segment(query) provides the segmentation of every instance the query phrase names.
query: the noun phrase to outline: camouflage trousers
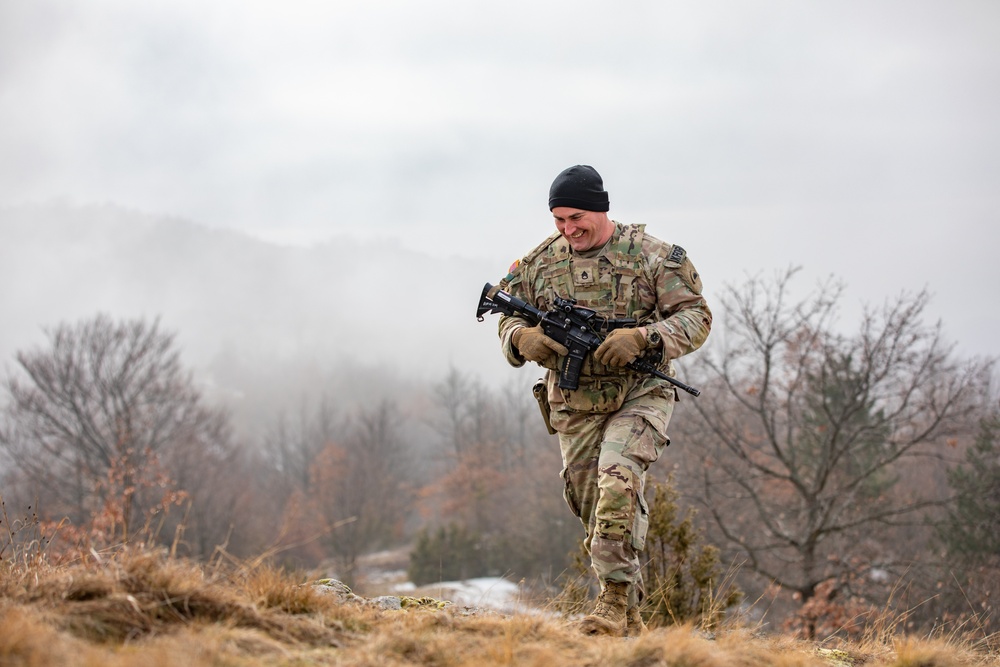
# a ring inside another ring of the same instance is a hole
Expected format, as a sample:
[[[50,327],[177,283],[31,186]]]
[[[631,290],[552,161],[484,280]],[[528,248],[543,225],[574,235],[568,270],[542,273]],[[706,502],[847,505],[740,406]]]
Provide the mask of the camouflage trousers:
[[[629,608],[635,605],[645,596],[638,557],[644,547],[649,518],[647,504],[643,495],[646,473],[650,465],[658,459],[669,440],[666,433],[674,402],[673,392],[657,391],[626,400],[618,411],[602,414],[584,413],[555,406],[550,418],[553,428],[558,432],[564,468],[561,473],[565,483],[564,496],[573,513],[580,518],[586,529],[585,545],[590,555],[592,566],[602,584],[607,581],[628,583]]]

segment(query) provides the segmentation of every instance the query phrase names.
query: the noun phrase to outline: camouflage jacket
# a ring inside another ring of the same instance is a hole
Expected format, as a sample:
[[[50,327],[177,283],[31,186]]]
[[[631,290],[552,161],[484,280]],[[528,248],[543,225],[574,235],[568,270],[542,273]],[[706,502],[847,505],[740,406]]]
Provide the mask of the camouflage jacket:
[[[645,233],[643,225],[623,225],[616,222],[614,234],[600,251],[588,258],[574,253],[565,239],[557,231],[517,263],[500,283],[508,292],[544,310],[551,310],[554,296],[574,298],[579,306],[591,308],[607,318],[634,318],[640,326],[657,329],[662,339],[662,371],[674,375],[670,361],[698,349],[711,331],[712,314],[703,296],[701,279],[682,247],[665,243]],[[585,361],[578,391],[562,391],[557,388],[558,364],[549,368],[548,379],[549,400],[553,409],[569,409],[590,412],[616,411],[626,397],[634,397],[650,391],[666,392],[664,381],[641,376],[629,370],[604,366],[588,355]],[[511,341],[514,329],[528,324],[523,318],[503,316],[498,324],[504,357],[517,368],[525,363]]]

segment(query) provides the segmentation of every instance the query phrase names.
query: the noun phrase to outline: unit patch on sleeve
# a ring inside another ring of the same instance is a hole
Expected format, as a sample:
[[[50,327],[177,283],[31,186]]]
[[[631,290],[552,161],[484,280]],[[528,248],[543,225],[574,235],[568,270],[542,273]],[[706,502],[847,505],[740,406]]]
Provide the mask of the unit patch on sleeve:
[[[680,264],[684,259],[686,255],[686,251],[681,246],[677,245],[673,245],[670,253],[666,260],[669,262]]]

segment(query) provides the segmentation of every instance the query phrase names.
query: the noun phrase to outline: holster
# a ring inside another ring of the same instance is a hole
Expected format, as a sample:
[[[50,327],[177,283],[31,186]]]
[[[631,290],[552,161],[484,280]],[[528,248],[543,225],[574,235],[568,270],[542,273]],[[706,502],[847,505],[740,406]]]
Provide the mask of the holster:
[[[555,434],[556,430],[552,426],[550,420],[551,409],[548,400],[548,394],[546,380],[542,377],[532,386],[532,392],[538,404],[547,430],[549,434]]]

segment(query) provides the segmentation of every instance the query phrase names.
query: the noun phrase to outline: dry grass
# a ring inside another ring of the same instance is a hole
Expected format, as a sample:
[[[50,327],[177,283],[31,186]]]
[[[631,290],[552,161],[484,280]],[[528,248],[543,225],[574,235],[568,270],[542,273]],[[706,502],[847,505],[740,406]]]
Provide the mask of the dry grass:
[[[597,665],[696,667],[782,667],[845,665],[904,667],[1000,666],[1000,656],[981,647],[970,647],[949,639],[888,641],[886,645],[871,641],[836,652],[823,652],[815,645],[782,637],[758,637],[745,627],[720,630],[711,640],[687,627],[660,628],[636,640],[581,637],[570,622],[557,615],[507,616],[451,608],[386,611],[358,601],[346,601],[260,563],[240,564],[221,572],[145,550],[122,551],[110,556],[93,555],[84,562],[55,567],[39,562],[28,565],[0,561],[0,666],[76,665],[129,666],[185,665],[268,666],[352,665],[461,667],[487,665],[558,667]]]

